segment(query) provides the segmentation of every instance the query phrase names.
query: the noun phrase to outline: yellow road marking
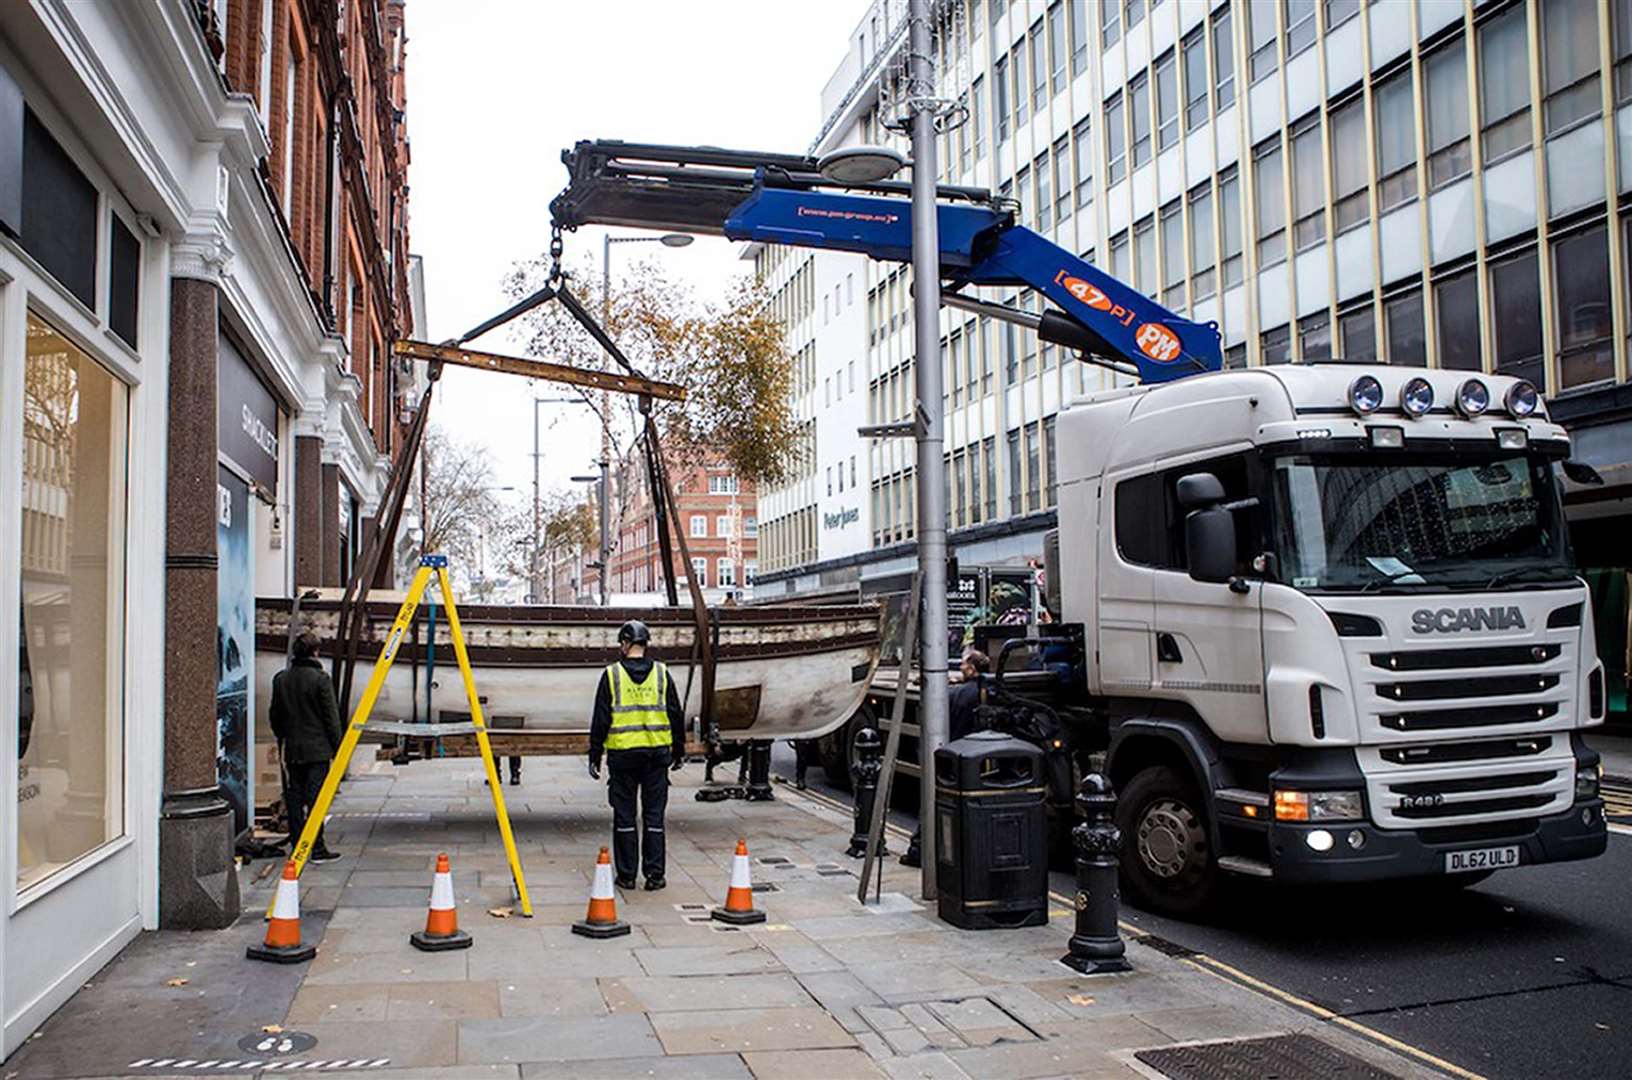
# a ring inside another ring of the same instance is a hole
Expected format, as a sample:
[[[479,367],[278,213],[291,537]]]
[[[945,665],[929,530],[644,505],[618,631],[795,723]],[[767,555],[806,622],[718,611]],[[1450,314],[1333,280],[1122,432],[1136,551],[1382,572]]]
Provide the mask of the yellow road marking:
[[[1334,1024],[1386,1048],[1463,1080],[1487,1080],[1483,1076],[1356,1021],[1248,974],[1207,954],[1198,952],[1181,959],[1202,972],[1273,998],[1325,1022]],[[833,809],[853,812],[851,808],[828,796],[809,790],[792,789],[795,794],[813,799]],[[1118,926],[1132,941],[1148,936],[1148,931],[1124,920],[1118,920]],[[1074,899],[1051,889],[1048,896],[1063,906],[1066,914],[1072,914]],[[904,828],[887,822],[886,827],[901,837],[910,835]],[[1632,827],[1611,825],[1610,830],[1632,834]]]

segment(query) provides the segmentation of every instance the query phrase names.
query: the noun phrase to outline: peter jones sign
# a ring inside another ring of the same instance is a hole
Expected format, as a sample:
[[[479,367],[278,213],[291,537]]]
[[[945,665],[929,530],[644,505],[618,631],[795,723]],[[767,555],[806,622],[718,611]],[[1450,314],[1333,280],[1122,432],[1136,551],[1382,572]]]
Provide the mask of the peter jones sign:
[[[845,508],[833,513],[823,513],[823,529],[842,529],[848,525],[859,521],[859,508]]]

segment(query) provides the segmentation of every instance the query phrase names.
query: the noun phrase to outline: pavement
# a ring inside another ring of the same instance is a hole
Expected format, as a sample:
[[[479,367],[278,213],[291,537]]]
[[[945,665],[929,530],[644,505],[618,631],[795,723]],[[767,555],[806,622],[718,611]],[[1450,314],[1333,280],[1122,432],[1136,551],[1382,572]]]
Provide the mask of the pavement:
[[[1587,745],[1599,752],[1605,776],[1626,784],[1632,784],[1632,734],[1619,730],[1611,733],[1601,729],[1586,736]]]
[[[269,861],[244,868],[245,916],[228,931],[146,933],[92,980],[3,1065],[3,1080],[128,1076],[272,1076],[288,1071],[363,1072],[384,1078],[853,1077],[978,1078],[1192,1076],[1208,1054],[1264,1063],[1279,1052],[1351,1076],[1441,1076],[1430,1056],[1138,931],[1128,946],[1131,973],[1082,977],[1059,963],[1073,926],[1066,896],[1054,893],[1046,927],[968,932],[941,922],[919,897],[917,873],[886,860],[881,904],[864,907],[855,900],[859,863],[843,856],[851,825],[843,806],[779,783],[771,803],[698,803],[691,798],[701,767],[683,770],[670,804],[668,889],[619,893],[619,915],[633,927],[629,936],[596,942],[571,935],[569,925],[584,916],[595,855],[611,834],[604,788],[586,777],[578,759],[529,759],[521,787],[505,787],[535,915],[520,917],[479,762],[460,758],[394,768],[379,762],[347,782],[329,822],[329,842],[344,858],[307,869],[302,881],[303,937],[319,945],[315,961],[287,967],[245,960],[278,875]],[[460,925],[476,938],[469,950],[426,954],[409,947],[408,934],[422,927],[436,853],[451,855]],[[724,899],[737,837],[748,840],[764,924],[737,929],[709,921],[706,910]]]

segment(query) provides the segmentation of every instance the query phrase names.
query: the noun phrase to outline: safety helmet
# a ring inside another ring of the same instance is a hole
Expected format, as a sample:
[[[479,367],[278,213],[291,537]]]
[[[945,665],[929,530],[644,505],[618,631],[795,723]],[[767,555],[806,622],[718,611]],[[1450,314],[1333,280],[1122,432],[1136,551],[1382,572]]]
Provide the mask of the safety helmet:
[[[620,645],[629,644],[644,646],[650,642],[650,633],[648,627],[642,622],[638,620],[631,620],[624,623],[620,628],[618,634],[618,641]]]

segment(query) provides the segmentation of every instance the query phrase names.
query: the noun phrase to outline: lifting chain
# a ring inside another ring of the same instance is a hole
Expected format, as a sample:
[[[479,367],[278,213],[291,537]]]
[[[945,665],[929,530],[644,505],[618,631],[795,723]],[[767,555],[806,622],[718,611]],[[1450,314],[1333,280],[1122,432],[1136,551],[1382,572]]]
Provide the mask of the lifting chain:
[[[561,226],[552,220],[549,250],[551,262],[549,280],[552,284],[561,280],[564,276],[562,265],[563,243]]]

